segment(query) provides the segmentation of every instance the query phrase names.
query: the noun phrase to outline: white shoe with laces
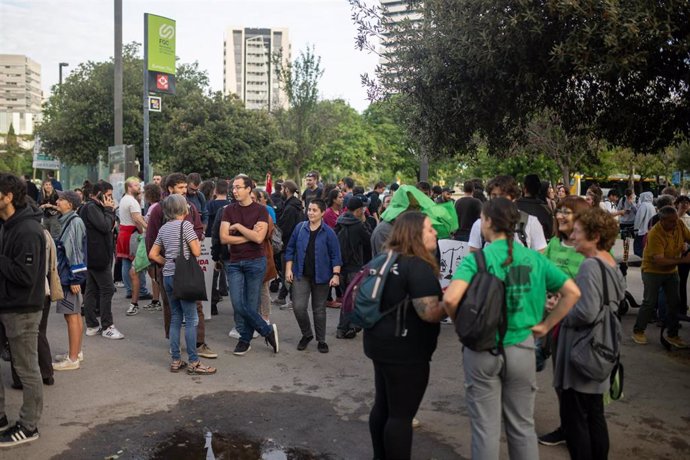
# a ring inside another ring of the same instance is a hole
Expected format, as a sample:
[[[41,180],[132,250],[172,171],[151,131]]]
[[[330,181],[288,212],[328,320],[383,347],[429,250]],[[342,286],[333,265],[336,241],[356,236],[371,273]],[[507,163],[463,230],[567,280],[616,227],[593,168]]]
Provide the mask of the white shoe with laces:
[[[111,339],[115,340],[124,339],[125,336],[118,330],[117,330],[113,324],[106,329],[102,332],[102,337],[104,338]]]
[[[133,316],[139,313],[139,306],[134,304],[130,303],[129,307],[126,312],[126,315],[129,316]]]
[[[76,370],[80,368],[80,360],[72,361],[68,356],[65,360],[52,364],[54,370],[57,371]]]
[[[99,327],[87,327],[86,330],[86,336],[95,336],[101,333],[102,331],[103,330]]]

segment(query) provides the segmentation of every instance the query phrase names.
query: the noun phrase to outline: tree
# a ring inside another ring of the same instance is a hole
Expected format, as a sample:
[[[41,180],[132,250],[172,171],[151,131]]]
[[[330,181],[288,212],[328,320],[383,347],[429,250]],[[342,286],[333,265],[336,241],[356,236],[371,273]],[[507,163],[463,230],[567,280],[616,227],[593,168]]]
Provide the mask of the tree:
[[[0,171],[7,171],[12,172],[18,175],[31,172],[32,166],[32,160],[31,151],[22,147],[15,132],[13,124],[10,124],[4,143],[0,145]]]
[[[305,51],[300,51],[299,55],[294,62],[284,63],[279,52],[273,56],[273,62],[277,72],[278,79],[287,96],[290,107],[286,110],[279,109],[274,113],[283,137],[293,141],[296,148],[293,157],[289,159],[288,168],[293,177],[301,177],[300,171],[315,151],[318,141],[316,133],[319,121],[315,116],[318,100],[318,83],[323,74],[320,57],[314,54],[314,47],[307,47]]]
[[[161,149],[169,154],[162,162],[163,169],[167,171],[191,171],[190,168],[204,177],[224,177],[233,176],[241,172],[255,178],[262,177],[266,172],[267,165],[272,164],[281,151],[275,144],[278,134],[274,122],[266,112],[245,110],[242,102],[234,96],[225,97],[219,91],[209,97],[199,94],[190,97],[187,104],[169,109],[171,118],[162,128]]]
[[[411,134],[433,153],[451,155],[472,147],[477,133],[486,140],[491,153],[503,153],[516,143],[524,143],[527,124],[546,108],[558,115],[564,131],[570,135],[580,135],[584,125],[594,136],[639,152],[658,152],[690,132],[690,59],[690,11],[685,0],[618,2],[547,0],[536,2],[505,0],[439,0],[411,1],[423,14],[420,22],[403,21],[393,28],[377,8],[364,8],[362,0],[351,0],[358,29],[357,45],[364,50],[371,37],[389,33],[395,45],[389,64],[378,69],[379,86],[373,94],[399,94],[407,108],[406,123]]]

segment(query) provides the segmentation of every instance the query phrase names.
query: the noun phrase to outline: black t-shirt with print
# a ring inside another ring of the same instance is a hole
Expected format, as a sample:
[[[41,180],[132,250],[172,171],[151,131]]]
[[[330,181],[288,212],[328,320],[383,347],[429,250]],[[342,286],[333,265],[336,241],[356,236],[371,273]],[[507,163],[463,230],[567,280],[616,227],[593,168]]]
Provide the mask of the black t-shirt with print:
[[[419,318],[410,301],[406,306],[406,318],[405,325],[407,329],[406,337],[395,337],[396,323],[396,312],[391,313],[383,317],[373,328],[365,330],[363,342],[365,355],[373,360],[388,363],[428,362],[436,348],[440,327],[438,323],[428,323]],[[441,298],[442,292],[439,282],[430,265],[420,258],[407,256],[400,256],[388,275],[382,296],[382,310],[386,310],[404,300],[407,295],[411,299],[433,296]]]

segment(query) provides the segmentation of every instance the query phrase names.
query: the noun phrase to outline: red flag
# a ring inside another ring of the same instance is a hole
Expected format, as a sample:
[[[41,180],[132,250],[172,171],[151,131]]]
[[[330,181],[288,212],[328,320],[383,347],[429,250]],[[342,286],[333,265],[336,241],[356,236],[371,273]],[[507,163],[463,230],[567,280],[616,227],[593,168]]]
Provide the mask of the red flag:
[[[265,189],[268,194],[271,195],[272,193],[272,177],[270,172],[267,172],[266,177],[266,185]]]

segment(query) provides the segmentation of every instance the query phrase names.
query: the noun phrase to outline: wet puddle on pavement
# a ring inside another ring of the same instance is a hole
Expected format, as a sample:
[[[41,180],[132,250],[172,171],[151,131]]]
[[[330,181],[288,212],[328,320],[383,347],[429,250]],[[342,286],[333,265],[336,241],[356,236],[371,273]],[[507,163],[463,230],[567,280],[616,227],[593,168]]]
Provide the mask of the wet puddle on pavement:
[[[280,446],[269,439],[261,441],[238,434],[207,433],[184,431],[178,431],[154,448],[149,460],[233,460],[328,460],[330,456],[317,454],[306,449]],[[207,448],[211,444],[211,451]]]

